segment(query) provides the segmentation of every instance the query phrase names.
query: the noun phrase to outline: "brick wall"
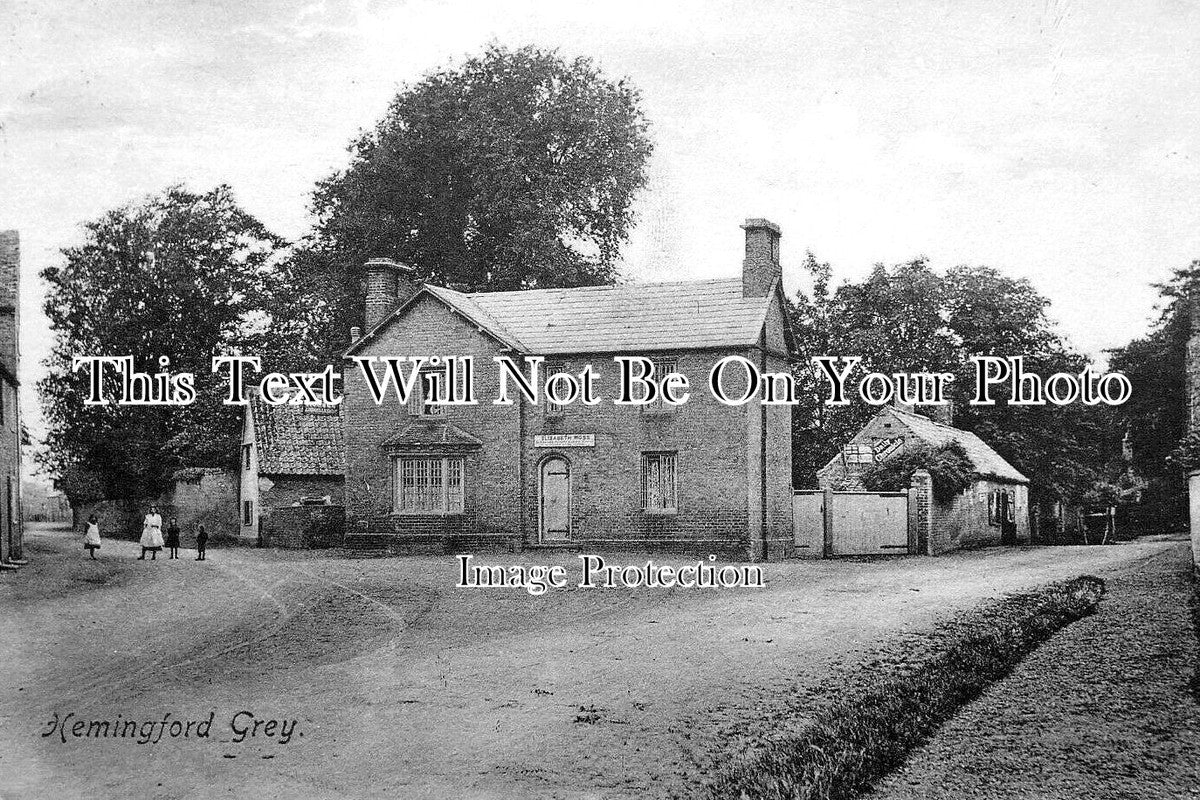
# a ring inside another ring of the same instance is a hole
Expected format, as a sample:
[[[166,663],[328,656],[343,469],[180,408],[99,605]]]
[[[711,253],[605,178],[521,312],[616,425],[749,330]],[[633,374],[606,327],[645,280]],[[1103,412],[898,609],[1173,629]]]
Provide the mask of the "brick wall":
[[[535,543],[539,524],[539,466],[549,456],[566,458],[572,474],[572,538],[594,548],[636,548],[696,551],[708,548],[745,557],[750,513],[747,489],[750,466],[747,429],[758,417],[757,406],[727,407],[714,400],[705,385],[712,364],[726,353],[711,351],[671,353],[691,384],[691,398],[682,406],[651,411],[611,403],[617,392],[617,368],[611,353],[556,357],[568,371],[577,372],[590,362],[599,373],[598,392],[605,400],[594,406],[571,405],[550,416],[542,406],[526,408],[525,450],[531,467],[526,470],[526,529]],[[678,513],[666,516],[642,511],[642,454],[648,452],[676,452]],[[595,448],[538,448],[534,442],[538,434],[594,434]]]
[[[22,539],[23,528],[20,500],[21,468],[20,435],[20,420],[18,388],[12,379],[0,379],[0,408],[3,412],[0,424],[0,560],[23,559]],[[19,301],[20,256],[19,237],[16,231],[2,231],[0,235],[0,362],[13,380],[19,373]]]
[[[445,535],[479,531],[522,538],[522,489],[519,447],[521,416],[520,406],[502,407],[489,404],[496,395],[498,381],[491,358],[503,352],[498,344],[430,297],[416,301],[404,318],[384,331],[361,355],[390,356],[429,355],[474,355],[480,372],[475,381],[480,402],[479,406],[451,408],[437,422],[450,421],[489,444],[465,459],[466,515],[451,517],[421,517],[392,515],[392,463],[380,443],[409,424],[421,422],[391,396],[377,406],[369,396],[360,369],[351,361],[344,366],[347,473],[345,496],[347,532],[362,534]]]
[[[271,513],[275,509],[297,505],[305,498],[319,498],[329,496],[329,505],[342,506],[344,501],[344,479],[339,476],[281,476],[271,475],[265,476],[270,482],[269,490],[260,481],[259,494],[260,509],[264,516]]]
[[[303,549],[336,547],[342,545],[344,529],[344,508],[339,505],[325,506],[294,506],[273,508],[269,515],[263,516],[263,542],[265,546],[292,549]]]
[[[1028,487],[988,480],[979,480],[947,502],[934,505],[934,554],[957,549],[1001,544],[1001,526],[989,522],[989,494],[995,490],[1013,492],[1015,505],[1016,537],[1018,543],[1030,543]]]

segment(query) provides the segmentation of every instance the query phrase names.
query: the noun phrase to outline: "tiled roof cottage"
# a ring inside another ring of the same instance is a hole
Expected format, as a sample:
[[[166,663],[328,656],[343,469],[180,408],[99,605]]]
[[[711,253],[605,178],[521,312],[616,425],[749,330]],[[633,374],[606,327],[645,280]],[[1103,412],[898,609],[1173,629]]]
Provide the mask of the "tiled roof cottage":
[[[933,504],[931,530],[926,552],[934,554],[960,548],[996,544],[1029,543],[1030,534],[1029,480],[977,435],[903,408],[891,406],[881,409],[818,473],[819,485],[837,490],[854,490],[863,488],[857,476],[871,464],[893,458],[911,447],[922,444],[937,447],[958,441],[976,470],[970,485],[948,502]]]

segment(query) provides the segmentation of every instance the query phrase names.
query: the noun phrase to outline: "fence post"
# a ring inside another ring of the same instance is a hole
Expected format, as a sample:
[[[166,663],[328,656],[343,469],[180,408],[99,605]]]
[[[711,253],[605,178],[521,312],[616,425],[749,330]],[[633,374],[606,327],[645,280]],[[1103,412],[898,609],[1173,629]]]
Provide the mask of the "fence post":
[[[932,515],[933,516],[932,476],[927,470],[919,469],[913,473],[911,480],[910,498],[916,499],[910,502],[916,509],[910,509],[910,519],[915,518],[913,525],[914,531],[910,536],[915,536],[915,552],[930,555],[934,554]]]
[[[823,558],[829,558],[833,556],[833,488],[825,487],[823,497]]]
[[[908,554],[920,554],[918,501],[919,491],[915,486],[911,486],[907,491],[907,514]]]

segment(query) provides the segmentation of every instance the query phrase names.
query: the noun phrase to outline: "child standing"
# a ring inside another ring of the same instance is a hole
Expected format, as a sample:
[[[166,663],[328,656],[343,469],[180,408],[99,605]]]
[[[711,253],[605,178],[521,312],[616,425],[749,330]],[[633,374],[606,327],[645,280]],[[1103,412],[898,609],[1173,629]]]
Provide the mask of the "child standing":
[[[101,547],[101,539],[97,516],[93,514],[87,519],[84,546],[89,552],[92,559],[96,560],[95,552]]]
[[[162,549],[164,543],[161,531],[162,520],[156,506],[151,506],[143,521],[144,525],[140,542],[142,550],[138,560],[144,560],[147,552],[151,553],[152,560],[156,560],[157,552]]]
[[[208,534],[203,524],[199,524],[196,538],[197,554],[197,560],[206,560],[206,546],[208,538]]]
[[[169,550],[169,559],[178,559],[178,550],[180,543],[180,529],[175,518],[171,518],[167,531],[165,545]]]

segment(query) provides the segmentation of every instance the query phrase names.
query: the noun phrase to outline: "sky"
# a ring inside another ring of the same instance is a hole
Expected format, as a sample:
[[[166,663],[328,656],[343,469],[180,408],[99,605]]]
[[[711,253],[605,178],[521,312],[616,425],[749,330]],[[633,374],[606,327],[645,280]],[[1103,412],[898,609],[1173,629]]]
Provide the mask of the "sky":
[[[38,270],[60,262],[59,249],[79,242],[83,222],[177,182],[199,191],[227,182],[245,208],[283,236],[299,237],[309,228],[308,201],[313,184],[346,163],[348,142],[380,118],[393,94],[425,73],[479,53],[489,43],[558,48],[564,57],[589,56],[611,78],[627,77],[640,90],[656,148],[622,271],[632,280],[667,280],[736,275],[740,269],[743,219],[765,216],[782,226],[785,286],[790,293],[802,286],[800,268],[806,249],[834,265],[835,281],[861,279],[877,261],[892,264],[925,255],[936,270],[975,263],[1028,279],[1052,301],[1051,314],[1074,345],[1094,356],[1144,334],[1155,316],[1155,283],[1200,254],[1200,4],[1167,1],[847,2],[841,0],[708,2],[487,0],[380,2],[0,0],[0,229],[18,229],[22,239],[22,400],[34,433],[42,426],[33,387],[49,349]]]

